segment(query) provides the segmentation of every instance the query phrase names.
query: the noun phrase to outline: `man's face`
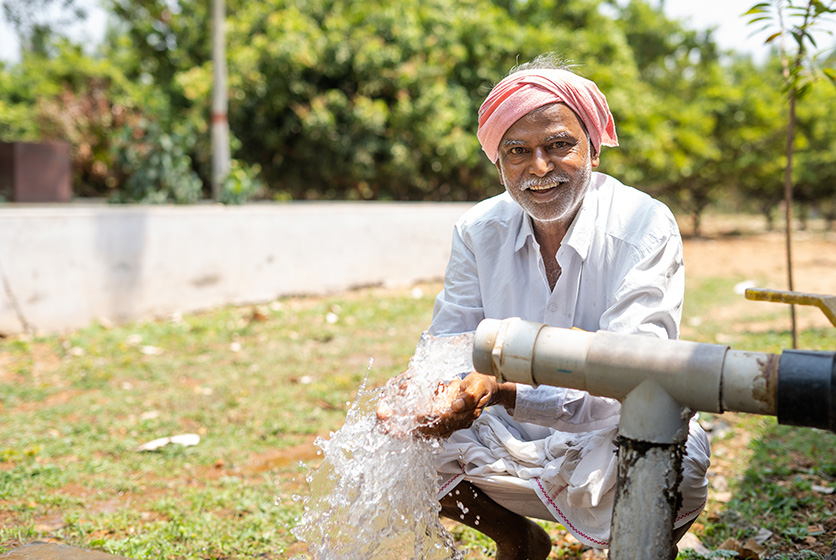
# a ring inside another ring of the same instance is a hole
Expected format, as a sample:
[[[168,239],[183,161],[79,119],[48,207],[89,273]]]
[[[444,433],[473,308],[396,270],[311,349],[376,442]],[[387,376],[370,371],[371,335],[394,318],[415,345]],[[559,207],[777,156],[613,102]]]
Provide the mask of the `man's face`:
[[[583,199],[590,181],[592,169],[598,166],[599,157],[592,154],[590,142],[580,121],[573,111],[563,103],[554,103],[535,110],[522,117],[507,130],[500,143],[497,165],[503,184],[509,193],[536,222],[568,221],[573,218]]]

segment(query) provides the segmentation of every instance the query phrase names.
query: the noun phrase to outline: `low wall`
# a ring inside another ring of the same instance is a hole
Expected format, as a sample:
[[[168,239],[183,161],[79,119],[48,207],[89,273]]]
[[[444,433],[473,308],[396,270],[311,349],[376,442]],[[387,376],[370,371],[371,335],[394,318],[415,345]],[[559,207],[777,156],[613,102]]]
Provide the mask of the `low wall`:
[[[280,296],[334,292],[367,285],[404,285],[441,278],[449,255],[452,225],[472,204],[464,203],[293,202],[280,204],[169,206],[63,205],[1,206],[0,216],[0,334],[59,331],[84,326],[97,319],[118,322],[189,312],[221,305],[269,301]]]

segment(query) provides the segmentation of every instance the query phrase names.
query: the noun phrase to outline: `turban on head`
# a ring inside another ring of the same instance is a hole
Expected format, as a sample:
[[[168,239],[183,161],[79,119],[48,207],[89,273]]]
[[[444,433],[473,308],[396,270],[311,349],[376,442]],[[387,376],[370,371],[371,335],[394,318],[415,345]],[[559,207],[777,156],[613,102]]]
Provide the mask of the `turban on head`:
[[[506,131],[520,118],[535,109],[556,102],[563,102],[576,113],[585,126],[597,154],[602,146],[618,146],[614,122],[605,97],[593,82],[569,71],[557,69],[537,69],[516,72],[499,82],[491,91],[479,110],[479,121],[477,135],[484,151],[492,162],[497,162],[499,144]]]

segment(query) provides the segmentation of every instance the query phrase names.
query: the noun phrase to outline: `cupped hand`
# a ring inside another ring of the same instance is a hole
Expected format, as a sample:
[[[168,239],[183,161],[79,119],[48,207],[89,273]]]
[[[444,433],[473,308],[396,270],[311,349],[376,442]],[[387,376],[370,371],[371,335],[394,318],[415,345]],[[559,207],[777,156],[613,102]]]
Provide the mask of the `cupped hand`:
[[[420,423],[417,430],[421,435],[444,438],[459,430],[468,428],[479,418],[486,407],[491,405],[504,403],[511,396],[506,393],[512,389],[512,384],[499,384],[495,377],[476,372],[472,372],[462,379],[455,379],[448,384],[443,394],[439,394],[434,404],[431,414],[419,419]]]

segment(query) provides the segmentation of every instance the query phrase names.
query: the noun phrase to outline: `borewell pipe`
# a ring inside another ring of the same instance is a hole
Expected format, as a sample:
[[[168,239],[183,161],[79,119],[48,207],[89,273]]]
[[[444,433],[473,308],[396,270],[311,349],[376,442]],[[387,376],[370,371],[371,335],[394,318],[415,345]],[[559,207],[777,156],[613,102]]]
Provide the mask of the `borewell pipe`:
[[[619,470],[609,556],[615,560],[668,557],[673,550],[672,527],[679,500],[678,489],[689,419],[695,411],[718,412],[731,411],[777,416],[779,423],[836,430],[836,352],[785,351],[782,355],[734,350],[727,346],[622,334],[558,328],[514,318],[502,320],[486,319],[481,322],[474,337],[473,364],[478,372],[495,375],[499,380],[538,385],[542,384],[584,390],[593,395],[614,398],[622,401],[622,414],[619,426]]]

